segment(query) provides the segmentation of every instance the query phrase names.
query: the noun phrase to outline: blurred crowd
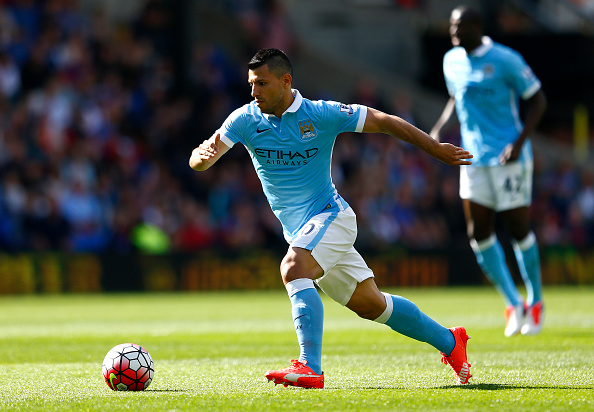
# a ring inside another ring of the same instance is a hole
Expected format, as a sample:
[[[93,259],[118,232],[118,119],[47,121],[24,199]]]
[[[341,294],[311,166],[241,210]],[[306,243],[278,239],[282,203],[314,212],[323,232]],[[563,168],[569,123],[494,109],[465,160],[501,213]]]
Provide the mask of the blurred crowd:
[[[0,0],[0,251],[43,251],[52,250],[126,253],[138,250],[155,253],[227,248],[277,247],[284,244],[280,226],[269,209],[248,156],[240,146],[230,151],[214,169],[197,174],[187,166],[191,149],[213,133],[232,110],[250,99],[245,79],[245,62],[237,62],[223,49],[207,42],[193,45],[187,66],[179,67],[178,33],[170,8],[161,0],[146,0],[136,20],[113,28],[101,12],[83,13],[77,0]],[[426,249],[447,247],[466,240],[456,169],[442,165],[415,148],[383,135],[344,134],[338,138],[333,159],[333,178],[340,192],[359,214],[361,248],[384,248],[396,245]],[[567,162],[539,162],[537,157],[533,217],[536,233],[543,245],[594,246],[594,175]],[[414,108],[404,92],[384,102],[372,85],[363,80],[352,92],[352,103],[363,103],[397,114],[414,123]],[[281,22],[268,28],[283,34],[284,47],[292,47],[292,39]],[[257,7],[248,11],[254,13],[272,13],[269,8]]]

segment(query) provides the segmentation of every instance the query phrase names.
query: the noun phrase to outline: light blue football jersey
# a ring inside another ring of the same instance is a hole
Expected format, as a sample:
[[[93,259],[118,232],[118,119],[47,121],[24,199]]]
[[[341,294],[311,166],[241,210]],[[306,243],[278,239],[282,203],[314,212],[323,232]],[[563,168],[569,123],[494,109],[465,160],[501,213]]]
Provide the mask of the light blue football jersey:
[[[297,90],[293,90],[295,101],[280,118],[273,115],[263,114],[253,101],[234,111],[224,122],[220,129],[222,142],[231,147],[236,143],[241,143],[247,148],[262,185],[264,193],[274,213],[282,224],[285,237],[289,242],[309,219],[323,211],[342,210],[348,208],[347,202],[340,197],[331,179],[331,160],[333,148],[337,135],[343,132],[362,132],[368,108],[360,105],[347,105],[331,101],[313,101],[303,98]]]
[[[473,166],[491,166],[499,164],[498,158],[506,145],[515,141],[523,129],[519,113],[519,98],[527,99],[533,96],[541,87],[541,83],[519,53],[506,46],[493,42],[489,37],[483,37],[483,43],[469,55],[463,47],[454,47],[445,54],[443,62],[443,70],[449,94],[455,98],[457,115],[461,125],[462,147],[473,154]],[[531,141],[527,138],[519,160],[527,160],[532,158]]]

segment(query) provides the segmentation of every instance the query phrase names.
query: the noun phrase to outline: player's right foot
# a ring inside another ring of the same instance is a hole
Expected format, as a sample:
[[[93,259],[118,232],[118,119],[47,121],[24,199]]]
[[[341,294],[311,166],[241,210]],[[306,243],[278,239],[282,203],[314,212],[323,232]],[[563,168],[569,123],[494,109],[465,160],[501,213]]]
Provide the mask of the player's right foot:
[[[324,374],[318,375],[304,363],[297,360],[291,360],[291,366],[280,370],[270,370],[265,373],[265,377],[270,381],[272,381],[276,384],[282,384],[286,387],[289,386],[296,386],[306,388],[324,388]]]
[[[446,356],[443,352],[441,361],[445,364],[449,364],[455,372],[456,380],[456,384],[467,384],[471,376],[470,371],[471,364],[468,363],[467,356],[467,342],[470,338],[467,333],[464,327],[454,327],[450,329],[455,339],[455,347],[449,356]]]
[[[523,324],[525,307],[523,303],[514,306],[512,305],[507,306],[504,312],[504,315],[506,319],[506,327],[504,333],[505,337],[510,337],[520,333]]]
[[[526,316],[524,322],[521,329],[521,333],[524,335],[538,334],[541,330],[543,325],[544,315],[544,308],[541,300],[527,308],[526,312]]]

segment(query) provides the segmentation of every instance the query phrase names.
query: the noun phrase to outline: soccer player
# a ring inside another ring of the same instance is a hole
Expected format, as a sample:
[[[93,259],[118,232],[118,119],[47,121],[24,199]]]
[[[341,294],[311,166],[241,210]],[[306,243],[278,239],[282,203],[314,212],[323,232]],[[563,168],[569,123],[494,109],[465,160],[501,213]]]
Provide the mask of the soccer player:
[[[292,65],[285,53],[277,49],[261,49],[248,64],[248,80],[254,100],[231,113],[219,130],[192,151],[189,163],[194,170],[201,171],[208,169],[237,142],[243,144],[249,153],[271,208],[281,223],[289,248],[281,263],[280,272],[292,305],[292,314],[300,348],[300,357],[284,369],[267,371],[265,377],[275,383],[310,388],[323,388],[324,382],[321,361],[324,307],[313,281],[332,299],[354,311],[361,317],[385,324],[400,333],[417,340],[429,343],[442,353],[442,360],[454,369],[457,383],[466,384],[471,376],[466,351],[468,337],[464,327],[445,328],[420,311],[417,306],[405,298],[380,292],[375,284],[373,273],[353,246],[357,233],[355,213],[338,193],[331,179],[331,156],[336,137],[341,132],[379,132],[391,135],[416,146],[448,165],[469,165],[472,155],[467,151],[448,143],[439,143],[420,130],[399,118],[362,105],[347,105],[329,101],[311,101],[302,97],[298,90],[292,89]]]
[[[483,35],[481,14],[473,8],[459,6],[452,11],[450,19],[450,33],[453,46],[444,56],[443,69],[450,98],[430,135],[440,142],[440,133],[453,117],[454,107],[459,120],[463,147],[474,154],[473,165],[463,165],[460,169],[460,190],[471,246],[480,267],[504,298],[506,322],[504,335],[508,337],[518,334],[536,334],[542,330],[544,312],[538,247],[536,238],[529,225],[529,207],[531,203],[533,166],[532,148],[529,137],[539,122],[546,109],[547,103],[539,81],[519,53]],[[495,215],[500,214],[512,239],[513,250],[527,291],[526,303],[516,287],[507,265],[502,247],[495,233]],[[519,97],[526,101],[526,113],[523,125],[519,115]]]

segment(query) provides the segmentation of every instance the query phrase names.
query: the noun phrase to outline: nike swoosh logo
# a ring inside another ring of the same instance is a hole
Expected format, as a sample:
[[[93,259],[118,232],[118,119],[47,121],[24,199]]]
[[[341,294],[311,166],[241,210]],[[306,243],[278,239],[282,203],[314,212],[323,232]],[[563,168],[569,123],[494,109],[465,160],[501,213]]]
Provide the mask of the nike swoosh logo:
[[[115,375],[112,371],[109,376],[109,378],[110,384],[112,389],[116,389],[116,388],[113,382],[114,379],[117,379],[116,375]]]
[[[312,378],[321,377],[321,375],[311,374],[305,374],[289,373],[284,376],[284,380],[285,379],[292,382],[297,383],[298,379],[304,377],[308,377]]]
[[[270,128],[262,129],[257,128],[257,133],[261,133],[264,132],[268,130],[270,130]]]

